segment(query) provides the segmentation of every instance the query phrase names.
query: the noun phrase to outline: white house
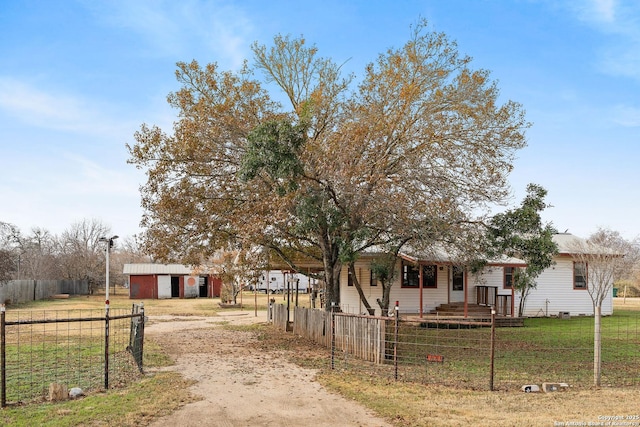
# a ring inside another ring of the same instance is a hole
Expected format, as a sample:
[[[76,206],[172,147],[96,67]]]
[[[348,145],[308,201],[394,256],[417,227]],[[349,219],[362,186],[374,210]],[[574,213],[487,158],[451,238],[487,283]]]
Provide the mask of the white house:
[[[397,301],[400,313],[428,314],[435,311],[467,317],[479,312],[475,308],[494,306],[500,316],[517,316],[520,295],[511,288],[512,275],[515,268],[526,266],[523,261],[513,258],[490,262],[480,274],[473,274],[442,257],[437,260],[421,259],[403,254],[397,264],[396,278],[390,293],[390,306]],[[580,239],[570,234],[557,234],[553,238],[559,248],[559,253],[555,258],[555,263],[538,277],[536,289],[531,290],[526,302],[524,316],[529,317],[554,316],[567,313],[571,316],[582,315],[593,315],[593,304],[586,286],[585,271],[580,263],[574,262],[570,251],[573,242]],[[380,310],[376,300],[382,297],[382,288],[371,272],[371,262],[374,255],[365,255],[356,263],[356,273],[368,302],[380,315]],[[359,313],[366,312],[347,269],[343,268],[341,275],[341,308],[344,312]],[[602,315],[611,315],[613,311],[612,290],[602,307]]]
[[[571,254],[575,249],[576,243],[585,242],[572,234],[564,233],[554,235],[554,242],[558,245],[559,253],[555,258],[555,264],[546,270],[538,277],[536,289],[532,290],[526,301],[524,315],[528,317],[536,317],[557,315],[561,312],[568,313],[572,316],[577,315],[594,315],[593,303],[588,291],[584,275],[588,273],[588,265],[586,272],[581,264],[574,261]],[[612,287],[602,306],[602,315],[613,315],[613,292]],[[516,308],[519,303],[519,297],[517,294],[515,300]]]
[[[478,312],[478,306],[486,308],[482,312],[487,313],[491,306],[495,306],[501,316],[511,316],[513,312],[513,296],[508,292],[499,293],[504,284],[506,269],[527,266],[521,259],[509,258],[490,262],[481,274],[473,274],[443,257],[435,261],[402,254],[397,262],[395,280],[390,293],[390,305],[398,304],[400,312],[406,314],[428,314],[437,310],[443,313],[464,316],[470,316],[472,312]],[[371,306],[376,309],[375,314],[382,314],[376,300],[382,297],[382,286],[373,276],[371,269],[372,256],[365,255],[356,263],[355,270],[364,293]],[[343,312],[358,313],[365,313],[366,309],[362,303],[346,268],[341,271],[341,308]]]

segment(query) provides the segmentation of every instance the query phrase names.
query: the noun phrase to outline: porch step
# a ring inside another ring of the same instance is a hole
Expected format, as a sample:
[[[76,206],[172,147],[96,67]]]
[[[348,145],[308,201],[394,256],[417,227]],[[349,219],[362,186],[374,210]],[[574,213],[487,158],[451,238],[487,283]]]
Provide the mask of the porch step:
[[[460,303],[447,303],[439,305],[429,313],[433,314],[437,314],[443,316],[460,316],[464,315],[465,310],[463,301]],[[468,316],[477,317],[491,317],[491,307],[477,305],[475,304],[468,304],[467,308],[467,312]]]
[[[459,318],[464,316],[464,302],[459,303],[453,303],[441,304],[428,314],[444,317]],[[467,317],[463,320],[476,321],[485,321],[491,318],[491,307],[474,304],[468,304],[467,309]],[[496,316],[496,327],[520,327],[524,326],[524,318]],[[460,320],[453,320],[452,318],[451,322],[460,322]]]

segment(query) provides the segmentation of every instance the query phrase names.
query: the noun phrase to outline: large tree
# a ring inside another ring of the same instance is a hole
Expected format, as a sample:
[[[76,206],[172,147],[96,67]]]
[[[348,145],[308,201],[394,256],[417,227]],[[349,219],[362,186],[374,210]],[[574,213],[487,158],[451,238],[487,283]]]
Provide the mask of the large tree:
[[[14,272],[19,268],[19,251],[16,251],[16,244],[15,237],[18,233],[18,229],[15,225],[0,221],[0,287],[14,276]]]
[[[493,203],[502,202],[509,192],[506,183],[515,151],[525,145],[524,132],[527,126],[520,104],[509,101],[499,105],[499,90],[487,71],[470,69],[471,58],[459,55],[456,44],[440,33],[430,32],[423,21],[413,29],[405,46],[388,50],[367,66],[360,83],[354,87],[353,76],[342,77],[340,65],[317,55],[317,49],[302,39],[276,36],[272,46],[253,45],[255,66],[235,72],[221,72],[214,63],[203,68],[196,62],[178,64],[177,78],[183,87],[167,99],[179,112],[171,135],[145,124],[135,136],[137,143],[129,147],[132,163],[147,170],[148,182],[141,188],[146,246],[159,258],[197,263],[230,244],[267,246],[293,266],[302,257],[322,261],[327,289],[327,307],[339,302],[339,276],[343,264],[374,245],[393,247],[409,242],[416,247],[465,241],[465,224],[473,223]],[[273,101],[283,94],[290,105],[287,109]],[[277,91],[268,93],[262,83],[271,84]],[[264,77],[262,82],[253,77],[259,73]]]
[[[93,293],[95,284],[106,281],[105,266],[106,258],[105,253],[106,245],[100,241],[100,237],[111,236],[110,227],[106,225],[97,219],[85,219],[76,222],[62,232],[58,240],[59,250],[58,258],[60,267],[64,278],[71,279],[85,280],[89,282],[90,293]],[[112,264],[109,271],[113,269]]]
[[[4,271],[0,275],[5,281],[25,279],[35,280],[40,279],[56,279],[58,271],[56,262],[55,239],[47,230],[37,227],[33,227],[29,234],[24,234],[13,224],[0,222],[0,250],[4,250],[3,256],[4,260],[2,268]]]
[[[0,286],[14,277],[16,270],[19,270],[20,256],[19,250],[17,247],[17,243],[16,238],[19,234],[17,227],[12,224],[0,221]]]

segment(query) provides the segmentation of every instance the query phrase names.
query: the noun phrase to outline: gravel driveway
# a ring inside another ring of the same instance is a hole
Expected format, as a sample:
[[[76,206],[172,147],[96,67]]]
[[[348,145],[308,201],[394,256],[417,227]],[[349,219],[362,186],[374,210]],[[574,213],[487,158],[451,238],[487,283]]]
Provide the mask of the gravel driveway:
[[[186,378],[197,381],[191,391],[203,400],[188,404],[172,414],[153,423],[153,427],[222,426],[332,426],[355,426],[370,427],[391,425],[375,416],[358,404],[330,392],[314,381],[315,370],[302,368],[286,361],[275,352],[264,352],[249,344],[257,339],[252,332],[228,331],[219,326],[224,322],[239,324],[266,322],[266,312],[233,311],[215,317],[173,316],[151,316],[149,325],[145,329],[145,334],[157,341],[175,361],[175,365],[163,369],[180,373]]]

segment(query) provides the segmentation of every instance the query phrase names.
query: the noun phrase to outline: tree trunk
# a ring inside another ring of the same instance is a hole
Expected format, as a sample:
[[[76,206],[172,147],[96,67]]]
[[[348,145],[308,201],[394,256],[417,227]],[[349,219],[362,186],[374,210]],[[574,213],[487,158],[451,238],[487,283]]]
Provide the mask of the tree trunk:
[[[383,295],[382,300],[378,300],[378,303],[381,308],[382,312],[382,316],[388,316],[389,312],[390,292],[392,284],[392,280],[390,281],[386,281],[382,283],[383,291]]]
[[[340,275],[342,266],[340,262],[336,262],[331,265],[325,265],[326,288],[327,294],[325,310],[332,311],[332,306],[336,306],[336,311],[340,306]]]
[[[358,293],[361,301],[365,307],[369,315],[374,315],[376,311],[372,308],[363,292],[361,285],[356,275],[355,266],[352,261],[349,265],[349,270],[351,274],[354,286],[355,286]]]
[[[601,383],[601,305],[599,304],[595,306],[594,315],[594,386],[600,387]]]
[[[340,276],[342,265],[339,259],[337,245],[333,245],[326,243],[322,246],[323,254],[323,260],[326,284],[326,302],[325,311],[332,311],[332,307],[335,306],[336,310],[340,308]]]
[[[395,270],[397,254],[399,251],[399,247],[393,254],[389,254],[384,263],[384,270],[385,272],[384,277],[381,281],[382,287],[382,299],[378,299],[377,301],[382,311],[382,316],[389,316],[390,298],[390,292],[394,281],[396,276],[396,272]]]
[[[519,302],[518,309],[518,317],[523,317],[523,315],[526,303],[526,300],[529,294],[530,288],[531,287],[527,286],[521,290],[521,298]]]

